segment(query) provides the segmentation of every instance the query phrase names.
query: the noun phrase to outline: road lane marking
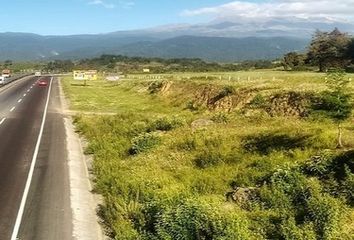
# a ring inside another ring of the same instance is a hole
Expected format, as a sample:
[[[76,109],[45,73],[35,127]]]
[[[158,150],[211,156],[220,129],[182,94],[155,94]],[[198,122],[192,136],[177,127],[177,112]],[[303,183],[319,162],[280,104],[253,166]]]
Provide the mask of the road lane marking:
[[[36,163],[39,150],[46,120],[47,116],[48,109],[53,79],[53,76],[50,81],[50,84],[47,96],[47,98],[41,124],[40,130],[34,152],[31,164],[26,183],[21,202],[18,212],[14,228],[12,233],[11,240],[17,240],[17,238],[22,220],[25,207],[30,187]]]
[[[30,89],[28,89],[27,92],[30,92]]]
[[[10,112],[13,112],[16,108],[17,107],[12,107],[10,110]]]
[[[24,97],[28,96],[27,95],[26,92],[23,96]]]
[[[22,101],[22,99],[20,99],[19,98],[18,103],[21,103]]]
[[[7,118],[2,118],[1,122],[0,120],[0,125],[2,125],[6,119]]]

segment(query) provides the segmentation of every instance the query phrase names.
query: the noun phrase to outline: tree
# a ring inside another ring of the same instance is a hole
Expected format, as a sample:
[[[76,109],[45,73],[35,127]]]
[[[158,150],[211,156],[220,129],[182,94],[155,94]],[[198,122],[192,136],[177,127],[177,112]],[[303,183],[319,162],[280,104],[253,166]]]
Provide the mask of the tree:
[[[354,39],[351,39],[351,40],[348,47],[347,52],[347,56],[350,60],[353,65],[354,63]]]
[[[287,54],[286,54],[283,59],[282,64],[285,70],[294,70],[305,65],[305,61],[306,57],[304,54],[300,54],[295,52],[291,52]]]
[[[351,94],[349,94],[348,86],[349,82],[343,70],[338,71],[332,71],[327,74],[327,85],[329,90],[326,91],[321,94],[321,99],[319,103],[316,107],[316,110],[322,111],[337,124],[338,128],[337,145],[338,149],[343,147],[342,140],[342,123],[350,117],[353,109],[353,106],[351,102]]]
[[[345,33],[340,32],[337,28],[330,32],[326,32],[316,31],[309,48],[308,57],[308,61],[313,64],[318,65],[321,72],[327,72],[328,68],[342,68],[346,66],[348,62],[347,53],[350,42],[350,37]]]
[[[8,68],[13,65],[13,62],[10,60],[6,60],[4,63],[4,68]]]
[[[72,71],[74,67],[74,63],[72,61],[68,60],[63,60],[65,61],[60,60],[56,60],[51,62],[50,62],[45,66],[44,70],[50,72],[59,72],[57,73],[66,72],[70,72]]]

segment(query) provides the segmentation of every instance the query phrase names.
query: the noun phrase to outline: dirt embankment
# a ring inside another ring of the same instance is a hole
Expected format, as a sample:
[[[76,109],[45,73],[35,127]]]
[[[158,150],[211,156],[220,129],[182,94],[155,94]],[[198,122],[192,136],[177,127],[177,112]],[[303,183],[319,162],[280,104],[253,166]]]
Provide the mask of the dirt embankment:
[[[271,116],[307,117],[309,113],[309,107],[314,99],[314,94],[310,93],[298,92],[293,91],[289,92],[279,92],[273,93],[268,90],[270,89],[254,88],[237,88],[233,86],[225,86],[213,84],[197,84],[166,81],[161,81],[157,82],[151,82],[147,90],[151,94],[156,94],[166,98],[171,98],[175,101],[185,103],[189,109],[199,109],[203,108],[212,111],[220,111],[229,112],[237,110],[243,110],[245,113],[253,110],[262,111]]]

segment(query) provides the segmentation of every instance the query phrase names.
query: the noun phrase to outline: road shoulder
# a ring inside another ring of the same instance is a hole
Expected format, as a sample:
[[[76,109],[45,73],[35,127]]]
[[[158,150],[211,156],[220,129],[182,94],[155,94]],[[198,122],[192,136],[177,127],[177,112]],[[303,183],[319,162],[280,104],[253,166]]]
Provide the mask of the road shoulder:
[[[96,213],[96,210],[98,206],[98,202],[92,192],[92,187],[84,153],[80,138],[76,132],[72,122],[72,118],[66,115],[64,119],[67,139],[68,162],[70,181],[70,197],[73,220],[73,235],[74,239],[96,240],[100,240],[104,239],[103,231],[99,223],[99,219]],[[60,81],[59,77],[60,96],[62,105],[62,111],[65,112],[68,110],[68,105],[65,98]]]

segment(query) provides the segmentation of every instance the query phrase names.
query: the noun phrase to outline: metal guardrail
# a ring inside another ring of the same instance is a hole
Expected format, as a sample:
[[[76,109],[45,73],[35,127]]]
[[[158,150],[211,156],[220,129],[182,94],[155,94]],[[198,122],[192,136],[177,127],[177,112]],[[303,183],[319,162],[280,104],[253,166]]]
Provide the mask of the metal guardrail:
[[[23,78],[29,76],[34,75],[32,74],[19,74],[17,75],[16,75],[6,79],[6,81],[4,83],[0,84],[0,87],[4,86],[10,83]]]

